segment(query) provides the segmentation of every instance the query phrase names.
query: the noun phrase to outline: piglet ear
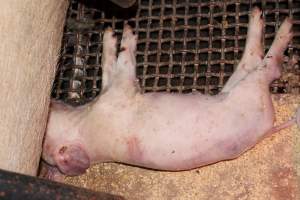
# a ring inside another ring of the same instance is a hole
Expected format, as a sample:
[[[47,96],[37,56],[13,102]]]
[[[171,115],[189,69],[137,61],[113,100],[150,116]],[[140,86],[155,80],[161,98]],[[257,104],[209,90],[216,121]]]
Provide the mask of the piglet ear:
[[[90,159],[85,150],[80,147],[81,146],[75,145],[69,145],[65,146],[62,146],[57,153],[56,158],[56,163],[60,171],[67,175],[73,176],[76,175],[83,174],[90,165]]]

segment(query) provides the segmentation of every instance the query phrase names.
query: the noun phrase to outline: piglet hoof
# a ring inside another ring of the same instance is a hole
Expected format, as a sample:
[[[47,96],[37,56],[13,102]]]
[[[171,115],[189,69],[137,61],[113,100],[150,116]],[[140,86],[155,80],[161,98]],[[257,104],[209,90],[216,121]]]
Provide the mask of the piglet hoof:
[[[61,146],[56,155],[56,163],[60,171],[65,174],[71,176],[79,175],[85,173],[86,169],[88,169],[90,165],[90,159],[85,150],[80,147],[81,146],[75,145],[70,145],[66,146]]]

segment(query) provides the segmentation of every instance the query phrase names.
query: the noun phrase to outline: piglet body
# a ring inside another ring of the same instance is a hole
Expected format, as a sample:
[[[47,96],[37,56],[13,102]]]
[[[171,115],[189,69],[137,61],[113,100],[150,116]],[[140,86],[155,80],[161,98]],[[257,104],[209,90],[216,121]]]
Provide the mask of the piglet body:
[[[235,72],[218,95],[214,96],[209,96],[198,93],[184,94],[156,93],[141,94],[135,77],[135,59],[136,37],[127,25],[124,29],[121,45],[122,51],[116,59],[116,42],[111,29],[106,30],[104,37],[103,60],[103,87],[101,96],[95,101],[87,105],[75,108],[57,103],[52,104],[44,145],[43,158],[50,164],[58,167],[61,172],[70,175],[76,175],[84,172],[91,163],[108,162],[120,162],[154,169],[175,171],[180,170],[186,170],[217,162],[222,160],[233,159],[252,147],[265,136],[273,132],[274,112],[269,90],[269,85],[272,81],[280,76],[280,66],[284,51],[293,35],[290,31],[292,24],[290,20],[286,19],[281,26],[269,51],[264,58],[261,44],[261,38],[263,22],[260,16],[260,11],[256,8],[251,12],[247,41],[243,57]]]

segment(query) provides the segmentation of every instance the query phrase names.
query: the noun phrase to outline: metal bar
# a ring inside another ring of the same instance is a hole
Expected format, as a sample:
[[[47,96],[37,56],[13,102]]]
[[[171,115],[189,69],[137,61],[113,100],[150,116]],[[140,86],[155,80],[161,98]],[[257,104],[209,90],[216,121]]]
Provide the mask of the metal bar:
[[[19,174],[2,170],[0,170],[0,199],[5,200],[5,199],[14,200],[20,200],[18,199],[27,200],[37,200],[41,199],[46,200],[58,199],[63,200],[100,200],[120,200],[124,199],[122,197],[105,193],[97,192],[64,184],[59,183],[35,177]]]

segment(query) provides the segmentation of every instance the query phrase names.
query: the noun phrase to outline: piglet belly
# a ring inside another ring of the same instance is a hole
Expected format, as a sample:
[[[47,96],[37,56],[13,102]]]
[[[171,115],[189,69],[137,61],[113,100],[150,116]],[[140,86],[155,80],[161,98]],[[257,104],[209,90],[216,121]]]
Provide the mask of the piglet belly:
[[[247,119],[234,127],[231,121],[236,123],[238,116],[230,117],[227,112],[227,120],[220,114],[214,118],[202,116],[197,122],[198,114],[184,122],[178,116],[173,119],[169,116],[168,121],[165,121],[158,116],[151,119],[149,116],[147,123],[143,123],[143,128],[135,129],[130,129],[135,133],[128,137],[125,145],[126,149],[124,158],[127,158],[126,163],[162,170],[169,170],[174,171],[191,169],[214,163],[222,160],[233,159],[256,144],[257,137],[254,133],[258,130],[246,126]]]
[[[253,147],[256,143],[252,137],[248,138],[246,137],[251,134],[245,133],[246,138],[242,138],[222,137],[222,133],[219,132],[220,138],[214,137],[215,136],[210,137],[204,134],[201,137],[201,134],[183,134],[177,133],[170,136],[167,136],[162,133],[160,137],[131,137],[126,144],[127,146],[127,155],[123,158],[128,158],[125,163],[161,170],[176,171],[187,170],[203,166],[225,160],[234,159],[247,150]]]
[[[218,144],[225,136],[221,134],[214,134],[211,130],[207,130],[207,127],[189,125],[185,124],[185,126],[177,125],[179,121],[172,121],[173,126],[165,127],[168,122],[162,123],[164,122],[157,123],[156,120],[148,120],[149,123],[144,124],[144,129],[130,129],[135,133],[125,138],[125,150],[122,162],[154,169],[175,171],[182,170],[187,170],[216,162],[225,158],[222,148],[219,148]]]
[[[197,167],[201,166],[218,161],[224,157],[222,152],[214,146],[214,141],[208,142],[203,141],[200,139],[192,139],[194,140],[176,136],[173,136],[173,138],[164,138],[160,137],[154,138],[146,138],[142,139],[138,137],[133,136],[127,140],[127,156],[124,156],[128,158],[125,162],[132,164],[160,170],[174,170],[174,171],[191,169]],[[200,143],[203,142],[203,145]]]

